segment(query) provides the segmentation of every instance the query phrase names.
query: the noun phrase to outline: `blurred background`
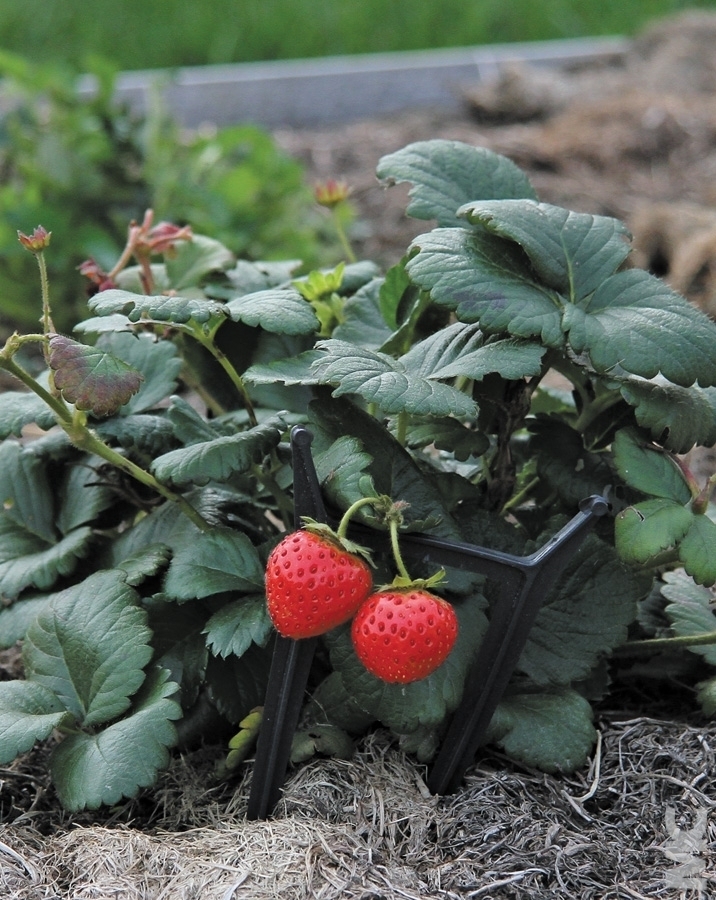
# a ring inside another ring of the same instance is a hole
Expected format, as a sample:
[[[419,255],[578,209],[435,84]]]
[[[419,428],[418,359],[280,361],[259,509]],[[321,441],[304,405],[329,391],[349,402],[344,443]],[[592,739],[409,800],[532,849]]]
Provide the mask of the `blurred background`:
[[[88,54],[99,54],[125,70],[408,50],[504,42],[571,38],[595,35],[634,35],[649,19],[697,7],[716,7],[716,0],[535,0],[295,0],[216,0],[188,3],[169,0],[7,0],[0,0],[0,48],[19,53],[32,61],[81,65]]]
[[[219,240],[239,257],[253,259],[300,258],[307,268],[334,263],[341,257],[336,238],[314,201],[303,167],[263,130],[245,122],[190,130],[174,120],[158,92],[140,112],[116,100],[118,72],[223,64],[619,35],[631,38],[654,20],[690,9],[716,10],[716,0],[397,0],[215,0],[191,3],[163,0],[0,0],[0,337],[15,328],[34,328],[38,316],[35,260],[18,244],[17,231],[30,232],[38,223],[54,233],[48,257],[57,329],[67,331],[85,314],[88,285],[77,269],[88,258],[108,272],[124,245],[128,223],[153,207],[157,220],[167,219]],[[89,93],[78,88],[78,73],[90,73],[97,89]],[[347,223],[354,213],[346,203]]]

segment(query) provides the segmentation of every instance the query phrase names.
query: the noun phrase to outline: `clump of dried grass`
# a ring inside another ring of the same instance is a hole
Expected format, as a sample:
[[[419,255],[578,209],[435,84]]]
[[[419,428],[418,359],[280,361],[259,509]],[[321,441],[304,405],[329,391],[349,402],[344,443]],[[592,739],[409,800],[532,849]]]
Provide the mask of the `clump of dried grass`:
[[[708,858],[716,843],[716,793],[711,778],[716,747],[716,724],[697,726],[642,717],[603,725],[603,737],[589,771],[563,778],[515,768],[495,754],[486,754],[468,774],[463,790],[451,797],[432,797],[425,788],[424,771],[405,758],[382,731],[366,737],[353,760],[316,760],[292,772],[273,820],[249,823],[245,817],[251,770],[234,786],[212,780],[212,758],[205,752],[177,759],[154,792],[113,811],[71,818],[58,812],[49,798],[0,831],[0,895],[7,900],[106,900],[251,900],[319,898],[409,900],[476,898],[511,900],[570,898],[609,900],[708,896],[716,883]]]

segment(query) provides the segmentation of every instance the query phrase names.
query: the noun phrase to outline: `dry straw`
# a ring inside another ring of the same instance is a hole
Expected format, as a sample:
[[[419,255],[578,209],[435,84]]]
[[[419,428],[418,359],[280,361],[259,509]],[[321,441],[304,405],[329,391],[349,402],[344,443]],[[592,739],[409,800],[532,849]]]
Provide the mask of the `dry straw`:
[[[602,724],[603,735],[589,770],[564,778],[515,768],[495,754],[485,755],[469,773],[464,790],[449,798],[430,797],[423,780],[424,771],[405,758],[381,731],[363,741],[353,760],[315,760],[292,772],[275,817],[266,823],[245,820],[250,769],[237,786],[213,780],[213,760],[207,750],[177,759],[156,790],[107,813],[69,817],[58,810],[49,789],[27,764],[2,771],[5,814],[26,808],[13,823],[0,828],[0,895],[6,900],[285,900],[379,900],[467,900],[474,897],[489,900],[619,900],[714,896],[716,872],[710,867],[716,845],[716,792],[713,783],[716,724],[698,727],[644,717]]]

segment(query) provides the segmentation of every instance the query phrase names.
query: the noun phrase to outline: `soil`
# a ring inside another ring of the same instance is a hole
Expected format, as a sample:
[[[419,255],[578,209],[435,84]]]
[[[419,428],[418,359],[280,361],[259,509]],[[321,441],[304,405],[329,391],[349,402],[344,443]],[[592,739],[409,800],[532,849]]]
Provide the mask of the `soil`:
[[[526,771],[493,752],[481,753],[458,794],[443,798],[428,795],[423,770],[378,731],[360,742],[353,760],[315,760],[291,772],[275,817],[269,822],[247,822],[245,815],[251,766],[235,782],[218,780],[214,771],[224,749],[213,746],[177,757],[156,788],[113,809],[70,816],[59,808],[46,775],[47,747],[41,747],[0,771],[0,893],[6,900],[225,900],[314,897],[398,900],[572,898],[615,900],[712,896],[716,885],[716,790],[713,783],[716,722],[700,715],[690,693],[675,683],[667,697],[639,687],[598,711],[599,742],[588,770],[567,776]],[[373,176],[379,158],[414,141],[441,138],[461,140],[506,154],[527,171],[542,201],[625,219],[635,235],[634,261],[663,276],[702,308],[716,314],[716,14],[692,13],[658,23],[638,38],[623,59],[559,72],[512,67],[466,93],[463,115],[430,111],[324,129],[276,131],[277,142],[306,165],[311,181],[337,176],[351,183],[357,215],[352,237],[358,254],[390,265],[399,259],[411,238],[431,226],[404,217],[407,186],[384,189]],[[16,655],[0,656],[0,677],[15,677]],[[713,472],[716,462],[707,452],[698,463]]]
[[[462,115],[435,110],[320,129],[275,131],[277,142],[305,165],[310,179],[342,178],[352,186],[357,218],[353,239],[358,255],[392,264],[401,257],[411,239],[432,225],[404,217],[407,185],[384,189],[374,177],[379,158],[415,141],[437,138],[463,141],[507,155],[527,172],[541,200],[588,213],[615,216],[628,222],[635,236],[634,263],[669,279],[678,289],[716,315],[716,53],[716,14],[694,12],[659,22],[635,40],[624,56],[559,71],[512,65],[488,81],[465,91]]]

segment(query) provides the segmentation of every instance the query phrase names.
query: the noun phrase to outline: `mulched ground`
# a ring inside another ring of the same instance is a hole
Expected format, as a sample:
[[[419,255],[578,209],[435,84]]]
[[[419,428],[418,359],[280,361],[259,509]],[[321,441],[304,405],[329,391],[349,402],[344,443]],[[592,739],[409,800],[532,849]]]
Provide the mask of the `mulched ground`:
[[[317,760],[293,772],[275,816],[269,823],[245,821],[250,769],[238,786],[217,781],[214,776],[215,750],[178,758],[152,794],[99,815],[64,815],[44,793],[44,777],[11,767],[0,772],[5,789],[33,800],[15,822],[0,829],[0,883],[5,899],[30,900],[102,898],[208,900],[320,897],[324,900],[495,898],[501,900],[528,900],[708,897],[713,886],[714,796],[712,781],[716,743],[716,726],[621,715],[602,717],[600,742],[589,770],[564,778],[518,768],[490,752],[470,770],[463,789],[451,798],[430,797],[423,779],[425,771],[411,763],[379,731],[363,741],[353,760]]]
[[[697,715],[687,693],[674,684],[663,697],[649,689],[612,698],[599,715],[600,741],[588,770],[563,778],[519,768],[494,752],[481,754],[458,795],[442,798],[428,795],[422,768],[403,755],[381,730],[361,741],[353,760],[315,760],[293,771],[273,820],[247,823],[245,815],[251,772],[249,765],[238,782],[219,781],[214,773],[222,748],[211,747],[177,757],[154,790],[113,809],[71,816],[60,810],[46,776],[46,746],[0,770],[0,895],[7,900],[254,900],[306,898],[543,900],[709,897],[716,893],[716,790],[713,784],[716,724]],[[439,137],[466,141],[507,154],[528,172],[542,200],[626,219],[636,236],[636,261],[663,275],[705,309],[716,309],[716,15],[696,13],[662,24],[641,36],[625,59],[610,65],[554,74],[513,68],[471,92],[463,116],[423,113],[332,128],[276,132],[279,143],[307,165],[310,178],[343,177],[353,185],[358,217],[353,236],[358,253],[391,265],[426,225],[404,218],[405,186],[384,190],[373,177],[378,158],[411,142]],[[17,653],[0,655],[2,677],[16,677]],[[713,452],[697,460],[704,472],[715,470]]]

